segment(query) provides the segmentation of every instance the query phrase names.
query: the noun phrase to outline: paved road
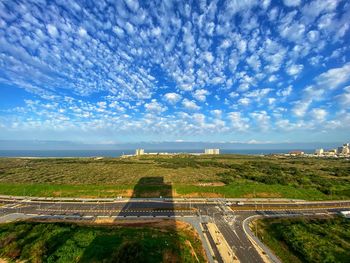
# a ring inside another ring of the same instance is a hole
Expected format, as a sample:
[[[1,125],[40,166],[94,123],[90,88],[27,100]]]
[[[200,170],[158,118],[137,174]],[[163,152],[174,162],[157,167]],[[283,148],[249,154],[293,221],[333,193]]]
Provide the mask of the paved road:
[[[202,225],[210,243],[214,245],[209,233],[205,231],[206,227],[203,218],[207,218],[216,224],[226,240],[236,254],[240,262],[245,263],[258,263],[263,262],[261,257],[253,245],[252,241],[260,245],[273,262],[278,262],[277,258],[247,229],[247,218],[258,215],[262,217],[281,216],[300,216],[321,215],[327,213],[339,212],[341,210],[350,210],[350,201],[316,202],[310,202],[290,200],[255,200],[245,201],[243,205],[238,205],[234,204],[228,207],[226,200],[218,199],[193,199],[189,200],[145,199],[114,199],[101,201],[91,200],[87,201],[83,199],[79,200],[71,200],[67,199],[63,201],[19,198],[2,197],[1,196],[0,201],[4,205],[0,207],[0,217],[10,219],[17,218],[12,214],[40,217],[49,217],[85,220],[90,220],[100,216],[115,218],[174,218],[179,219],[190,218],[198,223],[193,223],[198,231],[198,226]],[[223,262],[215,246],[212,250],[219,262]],[[200,237],[204,238],[202,232]]]

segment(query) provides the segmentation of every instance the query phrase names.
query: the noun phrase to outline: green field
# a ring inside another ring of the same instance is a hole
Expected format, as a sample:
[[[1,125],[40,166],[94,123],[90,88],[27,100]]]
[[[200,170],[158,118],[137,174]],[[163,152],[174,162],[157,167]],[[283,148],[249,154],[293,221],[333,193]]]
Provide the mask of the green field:
[[[253,230],[258,232],[259,238],[272,249],[281,260],[285,263],[312,262],[349,262],[350,256],[350,220],[340,217],[333,217],[335,218],[315,219],[296,218],[292,219],[264,219],[258,221],[258,228],[253,227]]]
[[[91,158],[32,159],[16,158],[0,158],[0,194],[17,195],[48,196],[93,197],[105,197],[128,196],[133,195],[133,188],[138,185],[141,178],[150,177],[160,177],[168,187],[164,190],[163,184],[141,184],[140,196],[151,197],[157,197],[161,196],[176,197],[184,196],[189,197],[270,197],[298,198],[311,200],[334,199],[346,199],[350,197],[350,161],[343,159],[331,159],[279,157],[269,156],[264,157],[235,155],[201,156],[177,155],[179,156],[145,156],[138,158],[106,158],[99,160]]]
[[[161,222],[155,223],[151,226],[139,226],[135,225],[123,226],[106,226],[86,225],[70,223],[56,223],[22,222],[6,224],[0,224],[0,259],[2,258],[13,261],[19,260],[22,262],[52,262],[56,263],[93,262],[194,262],[206,262],[206,260],[201,243],[196,233],[189,226],[182,223],[175,224],[175,220],[170,222]]]

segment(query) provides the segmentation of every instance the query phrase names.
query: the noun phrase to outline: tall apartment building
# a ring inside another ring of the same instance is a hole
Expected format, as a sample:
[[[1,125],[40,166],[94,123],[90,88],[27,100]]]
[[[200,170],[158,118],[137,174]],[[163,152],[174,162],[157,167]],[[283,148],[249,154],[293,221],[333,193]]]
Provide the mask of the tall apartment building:
[[[342,145],[344,146],[338,147],[337,152],[339,154],[346,154],[344,155],[350,154],[350,147],[349,143],[344,144]]]
[[[320,148],[321,149],[316,149],[315,152],[316,155],[322,155],[324,153],[324,149]]]
[[[220,150],[218,149],[205,149],[205,154],[209,154],[214,155],[220,154]]]
[[[144,149],[136,149],[135,154],[137,156],[143,155],[144,153]]]

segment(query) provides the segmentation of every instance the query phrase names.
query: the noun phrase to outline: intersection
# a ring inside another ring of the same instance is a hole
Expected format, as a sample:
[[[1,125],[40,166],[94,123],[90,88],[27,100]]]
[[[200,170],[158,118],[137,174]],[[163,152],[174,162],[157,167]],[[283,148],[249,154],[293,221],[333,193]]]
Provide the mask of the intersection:
[[[323,217],[350,209],[350,201],[335,201],[309,202],[301,200],[275,199],[231,199],[193,198],[189,199],[181,198],[177,199],[157,198],[137,198],[125,199],[121,198],[111,199],[70,199],[1,196],[0,219],[10,221],[18,218],[53,219],[63,220],[93,221],[99,218],[107,218],[111,220],[148,220],[157,218],[186,221],[192,224],[200,234],[202,241],[205,245],[209,261],[213,263],[213,254],[217,262],[224,262],[221,253],[216,247],[216,241],[208,230],[207,223],[214,223],[223,236],[227,245],[234,255],[231,261],[238,260],[244,263],[269,261],[274,262],[279,262],[278,258],[256,238],[249,227],[250,221],[260,217],[318,216]]]

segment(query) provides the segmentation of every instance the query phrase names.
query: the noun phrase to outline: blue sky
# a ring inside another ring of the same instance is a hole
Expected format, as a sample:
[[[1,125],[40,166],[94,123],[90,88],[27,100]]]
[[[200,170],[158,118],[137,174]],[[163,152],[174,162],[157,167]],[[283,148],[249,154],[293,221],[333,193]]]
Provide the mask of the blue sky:
[[[268,1],[242,0],[214,1],[144,1],[130,0],[120,1],[26,0],[2,0],[0,7],[0,140],[65,140],[100,143],[153,141],[263,142],[349,141],[350,137],[350,36],[349,32],[350,14],[350,1],[332,0],[303,1],[299,0]]]

